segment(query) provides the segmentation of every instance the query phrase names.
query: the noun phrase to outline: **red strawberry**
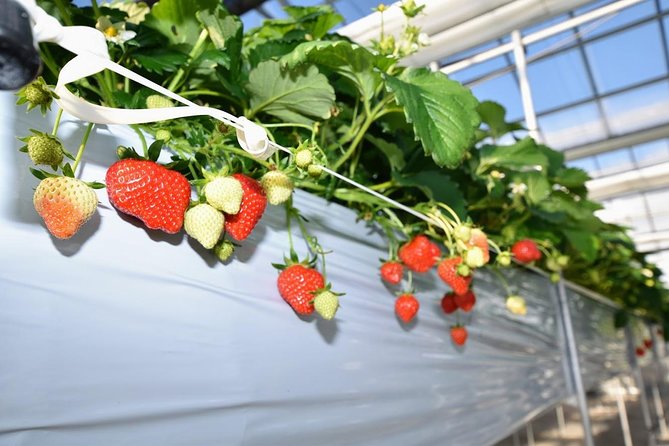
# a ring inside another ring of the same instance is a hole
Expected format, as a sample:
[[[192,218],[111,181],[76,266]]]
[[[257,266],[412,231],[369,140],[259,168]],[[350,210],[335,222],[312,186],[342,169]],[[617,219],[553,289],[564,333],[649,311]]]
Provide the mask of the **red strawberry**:
[[[647,338],[648,339],[644,339],[644,346],[648,349],[652,348],[653,342],[652,340]]]
[[[423,234],[415,237],[411,240],[403,245],[399,250],[399,257],[406,266],[413,271],[421,273],[426,272],[436,264],[438,258],[441,254],[439,247]]]
[[[645,355],[645,351],[643,347],[636,347],[635,351],[636,355],[636,356],[641,357]]]
[[[468,276],[463,276],[457,273],[457,267],[462,261],[462,257],[456,256],[441,261],[438,266],[438,274],[443,281],[452,288],[455,293],[460,295],[464,294],[468,291],[472,278],[471,274]]]
[[[385,281],[391,284],[395,285],[401,282],[403,275],[403,271],[404,269],[401,263],[394,261],[387,261],[382,265],[380,270],[381,276]]]
[[[489,261],[489,247],[488,240],[486,234],[481,230],[476,228],[471,230],[471,234],[469,242],[467,244],[469,248],[476,246],[476,247],[480,248],[483,253],[484,264],[487,264]]]
[[[405,323],[409,323],[413,319],[417,313],[419,309],[420,305],[418,301],[415,296],[409,293],[405,293],[398,297],[395,303],[395,312],[398,317]]]
[[[530,263],[534,261],[540,260],[542,256],[541,252],[538,248],[536,243],[532,240],[528,239],[524,239],[519,241],[514,244],[511,250],[515,258],[520,262],[525,264]]]
[[[474,294],[470,289],[461,295],[455,294],[455,301],[457,305],[462,311],[466,312],[470,312],[474,306],[476,302],[476,298]]]
[[[457,310],[458,306],[456,302],[456,297],[455,293],[446,293],[443,297],[441,301],[441,306],[443,310],[446,314],[451,314]]]
[[[263,189],[259,182],[242,174],[231,175],[240,182],[244,193],[239,212],[233,215],[226,215],[225,228],[228,234],[235,239],[239,241],[245,240],[251,233],[262,216],[267,204],[267,200]]]
[[[124,159],[115,163],[107,170],[106,179],[107,190],[110,201],[119,211],[140,218],[149,229],[159,229],[169,233],[177,233],[182,227],[185,212],[190,202],[191,190],[190,185],[185,176],[178,172],[170,170],[152,161],[133,159]]]
[[[459,325],[455,325],[450,328],[450,333],[452,341],[457,345],[460,346],[464,345],[468,337],[467,329],[463,326]]]
[[[313,301],[315,297],[314,293],[318,290],[324,288],[324,280],[321,274],[315,269],[299,264],[294,264],[282,270],[278,277],[277,284],[279,292],[282,297],[293,309],[297,313],[303,315],[311,314],[314,310]]]

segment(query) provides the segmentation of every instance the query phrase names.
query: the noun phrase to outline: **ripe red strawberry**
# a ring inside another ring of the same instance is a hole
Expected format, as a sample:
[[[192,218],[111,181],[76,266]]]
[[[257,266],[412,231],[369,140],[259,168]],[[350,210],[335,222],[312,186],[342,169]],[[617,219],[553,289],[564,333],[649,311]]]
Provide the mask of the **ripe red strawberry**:
[[[69,177],[47,177],[40,182],[35,191],[33,199],[33,203],[37,212],[43,219],[50,233],[54,236],[61,239],[67,239],[73,236],[91,217],[95,212],[98,203],[97,196],[87,184],[80,180]]]
[[[315,269],[299,264],[293,264],[282,270],[278,277],[277,284],[279,292],[282,297],[293,309],[297,313],[303,315],[308,315],[314,312],[313,300],[315,299],[315,292],[324,287],[324,280],[321,274]]]
[[[460,295],[464,294],[468,291],[473,275],[465,276],[458,274],[457,269],[459,264],[462,263],[462,257],[456,256],[441,261],[438,266],[438,274],[443,281],[452,288],[454,293]]]
[[[450,328],[450,333],[452,341],[457,345],[461,346],[465,344],[468,337],[468,333],[466,327],[459,325],[455,325]]]
[[[263,214],[267,204],[267,200],[262,187],[259,182],[242,174],[234,174],[233,176],[241,183],[244,194],[239,212],[233,215],[226,216],[225,229],[230,236],[239,241],[245,240],[253,230]]]
[[[486,265],[489,261],[489,246],[487,237],[485,233],[481,230],[477,228],[471,229],[471,235],[468,243],[467,244],[469,248],[474,247],[480,248],[483,254],[483,261]]]
[[[520,262],[525,264],[530,263],[534,261],[540,260],[542,256],[541,252],[534,241],[529,239],[525,239],[519,241],[514,244],[511,250],[515,258]]]
[[[446,314],[451,314],[457,310],[458,306],[456,302],[456,297],[455,293],[449,292],[451,293],[446,293],[443,297],[441,301],[441,306],[443,310]]]
[[[440,248],[426,236],[421,234],[415,237],[411,240],[403,245],[399,250],[399,256],[402,261],[408,268],[415,272],[424,273],[434,266],[438,258],[441,254]]]
[[[418,301],[415,296],[409,293],[405,293],[398,297],[395,303],[395,312],[399,319],[405,323],[409,323],[413,319],[417,313],[419,309],[420,305]]]
[[[645,355],[645,349],[642,347],[636,347],[635,351],[636,355],[636,356],[641,357]]]
[[[395,285],[401,282],[403,275],[403,271],[404,269],[401,263],[394,261],[387,261],[382,265],[380,269],[381,277],[387,282],[391,284]]]
[[[455,301],[457,305],[462,311],[466,312],[470,312],[473,308],[476,302],[476,298],[474,294],[470,289],[463,294],[460,295],[458,294],[455,295]]]
[[[652,348],[653,342],[651,339],[647,338],[642,342],[644,342],[644,346],[648,349]]]
[[[107,170],[106,179],[107,190],[110,201],[119,211],[140,218],[149,229],[159,229],[169,233],[177,233],[183,225],[184,214],[190,202],[191,190],[190,185],[185,176],[178,172],[170,170],[152,161],[133,159],[124,159],[115,163]]]

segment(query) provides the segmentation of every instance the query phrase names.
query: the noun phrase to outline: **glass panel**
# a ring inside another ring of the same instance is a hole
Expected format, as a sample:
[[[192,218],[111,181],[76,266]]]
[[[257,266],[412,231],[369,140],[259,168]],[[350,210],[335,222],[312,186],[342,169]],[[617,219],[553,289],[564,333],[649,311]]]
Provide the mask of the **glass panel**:
[[[283,9],[283,7],[278,0],[271,0],[263,2],[261,6],[263,10],[274,18],[284,18],[288,16]]]
[[[545,137],[547,145],[558,150],[568,148],[606,138],[606,133],[598,111],[596,105],[592,103],[589,103],[557,112],[549,114],[539,118],[539,125]]]
[[[587,31],[584,38],[600,35],[606,32],[623,26],[638,20],[651,16],[656,12],[654,3],[646,1],[624,9],[612,16],[604,17],[592,22],[587,23],[579,27],[579,31]]]
[[[652,215],[655,225],[655,230],[669,230],[669,188],[646,193],[649,209]]]
[[[600,175],[603,176],[610,175],[630,170],[635,168],[629,149],[625,148],[623,149],[617,150],[597,155],[597,160],[600,167]]]
[[[528,58],[540,52],[549,48],[555,48],[554,46],[568,39],[574,35],[573,30],[568,30],[527,46],[527,49],[526,47]],[[550,19],[540,23],[540,24],[530,26],[523,30],[523,36],[527,35],[548,27],[562,22],[570,18],[565,14]]]
[[[643,196],[640,193],[626,196],[614,198],[604,203],[605,209],[597,211],[597,215],[604,221],[619,224],[633,228],[636,232],[646,232],[650,230],[650,225],[648,221],[648,216],[646,212]]]
[[[515,121],[523,119],[523,115],[522,104],[519,89],[514,77],[511,73],[497,77],[472,87],[473,94],[481,101],[488,100],[492,100],[501,104],[507,109],[506,119],[510,121]]]
[[[495,41],[490,41],[470,49],[462,51],[452,55],[440,60],[441,65],[447,65],[469,57],[498,46],[498,43]]]
[[[599,170],[594,156],[589,156],[589,157],[572,160],[566,162],[567,166],[582,169],[589,173],[590,177],[596,178],[599,174]]]
[[[662,10],[669,10],[669,0],[660,0],[660,3]]]
[[[490,73],[498,69],[503,68],[509,65],[504,57],[500,56],[484,62],[478,63],[466,68],[453,73],[448,76],[465,84]]]
[[[530,81],[534,103],[537,113],[590,97],[594,94],[587,80],[587,74],[581,56],[577,50],[572,50],[529,64],[528,69],[528,76]]]
[[[654,22],[625,31],[585,45],[585,49],[590,61],[595,81],[599,92],[604,93],[633,84],[658,77],[666,74],[665,60],[660,38],[658,22]]]
[[[669,81],[660,82],[602,99],[602,103],[612,134],[623,134],[628,132],[650,127],[667,122],[669,118],[667,112],[669,108]]]
[[[266,18],[254,9],[253,9],[241,15],[241,20],[242,20],[245,31],[260,26]]]
[[[574,11],[575,14],[578,15],[597,9],[605,5],[612,3],[615,0],[599,0],[586,4],[586,5],[576,9]]]
[[[644,167],[653,165],[668,161],[669,161],[669,141],[665,139],[654,141],[638,145],[632,148],[634,159],[639,167]]]

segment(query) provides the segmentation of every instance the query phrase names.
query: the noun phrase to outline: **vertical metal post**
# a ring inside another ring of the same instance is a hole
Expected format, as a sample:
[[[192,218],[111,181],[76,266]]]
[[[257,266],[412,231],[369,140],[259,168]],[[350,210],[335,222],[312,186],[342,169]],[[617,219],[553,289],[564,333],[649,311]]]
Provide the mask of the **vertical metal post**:
[[[628,356],[632,371],[632,375],[639,392],[639,398],[644,424],[649,434],[650,440],[652,443],[654,439],[653,429],[649,405],[648,403],[645,386],[642,374],[636,358],[635,350],[634,337],[629,324],[625,328],[625,333],[627,342]]]
[[[537,141],[541,142],[536,115],[533,103],[530,85],[527,74],[527,65],[525,51],[520,30],[514,30],[511,34],[515,62],[525,119],[526,125],[530,136]]]
[[[568,354],[571,374],[575,386],[576,396],[584,431],[584,444],[587,446],[594,446],[594,443],[587,403],[577,348],[564,281],[561,277],[557,285],[560,312],[558,312],[564,331]]]
[[[529,446],[535,446],[535,442],[532,424],[531,425],[531,421],[526,424],[526,428],[527,444]]]
[[[625,446],[633,446],[629,424],[629,421],[625,405],[624,396],[623,398],[624,390],[622,384],[618,378],[618,385],[616,389],[615,388],[617,406],[623,435],[624,443]]]
[[[658,340],[654,333],[653,327],[649,324],[648,328],[651,334],[651,339],[653,342],[651,348],[651,353],[653,357],[653,363],[655,379],[652,384],[652,392],[659,430],[660,438],[666,438],[668,432],[664,409],[659,387],[659,383],[663,382],[663,368],[659,357],[658,344]]]
[[[559,431],[559,435],[564,438],[566,426],[564,413],[564,409],[562,404],[561,404],[557,406],[556,410],[556,414]]]

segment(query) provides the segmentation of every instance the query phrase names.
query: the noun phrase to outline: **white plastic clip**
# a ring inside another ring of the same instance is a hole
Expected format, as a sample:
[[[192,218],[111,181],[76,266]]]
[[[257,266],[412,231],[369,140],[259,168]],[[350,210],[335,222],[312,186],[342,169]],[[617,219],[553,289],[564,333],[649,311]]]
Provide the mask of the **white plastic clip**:
[[[257,124],[249,120],[245,117],[241,117],[237,119],[238,128],[237,133],[238,142],[243,149],[255,157],[263,160],[268,158],[277,150],[269,144],[269,139],[264,128]]]

